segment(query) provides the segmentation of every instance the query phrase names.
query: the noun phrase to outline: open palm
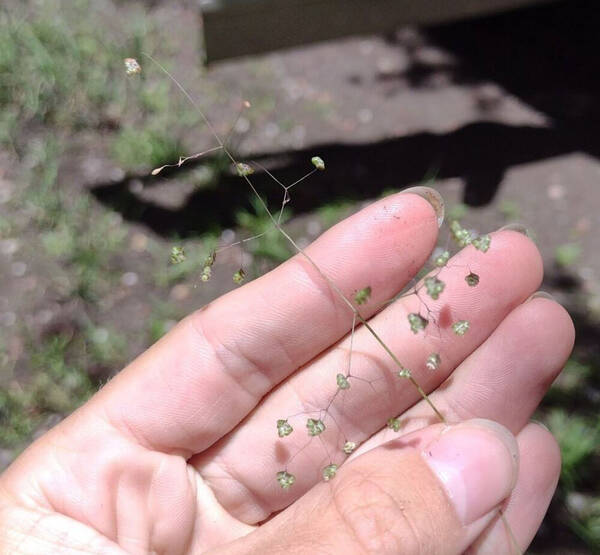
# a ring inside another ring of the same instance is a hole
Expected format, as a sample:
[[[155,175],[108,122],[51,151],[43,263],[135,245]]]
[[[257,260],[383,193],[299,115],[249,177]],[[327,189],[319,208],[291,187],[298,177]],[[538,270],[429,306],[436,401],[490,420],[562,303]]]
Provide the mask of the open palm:
[[[195,312],[118,375],[89,402],[27,449],[0,478],[0,551],[23,553],[196,553],[212,549],[226,553],[463,553],[511,553],[514,545],[497,509],[506,497],[505,514],[520,550],[528,545],[540,524],[557,482],[561,457],[548,431],[528,420],[572,349],[574,327],[564,309],[544,296],[530,299],[542,280],[542,261],[534,244],[524,235],[509,229],[493,233],[490,250],[484,254],[469,246],[455,256],[444,271],[445,293],[426,305],[437,315],[435,329],[416,335],[408,328],[406,314],[419,311],[421,301],[413,295],[379,308],[398,293],[428,259],[438,237],[438,215],[420,190],[384,198],[332,228],[306,250],[324,273],[348,296],[369,284],[373,293],[361,312],[422,385],[449,424],[441,424],[410,383],[396,376],[394,363],[363,326],[353,336],[352,374],[359,377],[328,409],[328,433],[310,441],[305,429],[279,440],[276,420],[325,408],[336,391],[335,374],[347,367],[352,316],[347,306],[305,259],[298,255],[275,270]],[[330,482],[322,482],[321,469],[330,461],[341,463],[340,443],[347,438],[361,445]],[[297,478],[290,489],[281,489],[275,475],[286,468]],[[465,317],[472,325],[464,338],[454,335],[451,323]],[[430,371],[422,363],[431,352],[442,353],[439,369]],[[383,428],[389,417],[402,415],[400,433]],[[481,276],[477,288],[465,285],[465,267]]]

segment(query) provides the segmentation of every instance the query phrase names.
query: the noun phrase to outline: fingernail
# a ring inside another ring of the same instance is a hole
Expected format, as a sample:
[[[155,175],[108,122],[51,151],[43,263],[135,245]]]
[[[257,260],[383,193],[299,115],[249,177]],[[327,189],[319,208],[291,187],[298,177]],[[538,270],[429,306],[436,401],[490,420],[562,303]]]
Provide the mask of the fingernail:
[[[429,202],[435,211],[437,218],[438,227],[441,227],[444,220],[445,210],[445,203],[440,193],[436,190],[432,188],[424,186],[417,186],[402,190],[402,193],[412,193],[420,196]]]
[[[532,300],[536,298],[541,298],[548,299],[553,301],[557,300],[549,293],[545,291],[540,290],[531,295],[526,301],[527,302]]]
[[[518,447],[514,436],[503,426],[488,420],[476,419],[447,428],[423,451],[423,455],[432,470],[440,479],[462,523],[468,525],[492,511],[509,495],[516,482],[518,467]]]
[[[510,230],[518,232],[532,239],[532,235],[530,231],[527,227],[522,224],[518,223],[511,223],[501,227],[499,231]]]
[[[547,425],[539,420],[535,419],[531,419],[530,422],[540,427],[549,432],[551,432]]]

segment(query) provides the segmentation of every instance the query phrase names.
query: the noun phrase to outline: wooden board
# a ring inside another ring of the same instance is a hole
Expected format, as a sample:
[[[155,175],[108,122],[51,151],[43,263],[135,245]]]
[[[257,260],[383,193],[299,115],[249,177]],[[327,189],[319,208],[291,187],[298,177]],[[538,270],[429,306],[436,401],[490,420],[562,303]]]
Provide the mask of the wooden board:
[[[550,0],[198,0],[203,18],[207,63],[234,57],[256,54],[318,41],[327,40],[353,35],[382,33],[389,32],[402,24],[434,24],[542,3]]]

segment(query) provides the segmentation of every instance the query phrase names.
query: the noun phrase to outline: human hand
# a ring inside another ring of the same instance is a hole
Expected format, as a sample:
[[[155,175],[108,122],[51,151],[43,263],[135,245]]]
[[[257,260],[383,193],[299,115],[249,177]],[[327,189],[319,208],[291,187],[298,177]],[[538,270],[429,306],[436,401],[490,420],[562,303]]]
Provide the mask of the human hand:
[[[339,452],[339,434],[321,436],[302,449],[307,437],[301,432],[281,440],[276,438],[275,420],[324,406],[335,391],[335,369],[346,364],[352,313],[301,255],[192,314],[124,370],[86,404],[28,448],[0,478],[0,551],[14,553],[195,553],[213,549],[219,553],[464,553],[515,553],[515,547],[497,509],[501,506],[521,551],[529,544],[543,518],[559,476],[560,454],[550,433],[528,420],[570,353],[575,332],[565,309],[546,297],[530,298],[542,279],[542,262],[536,247],[525,235],[511,230],[495,232],[487,254],[467,246],[444,269],[445,293],[429,305],[439,312],[437,331],[416,336],[407,328],[406,314],[420,308],[415,296],[402,298],[376,314],[377,307],[400,291],[427,259],[437,239],[439,215],[423,197],[409,192],[384,198],[329,230],[306,251],[347,297],[368,283],[374,292],[362,313],[428,392],[433,402],[451,425],[436,423],[431,410],[407,380],[398,379],[390,359],[363,326],[354,335],[353,375],[367,376],[362,388],[359,380],[332,409],[340,431],[361,445],[330,482],[319,481],[325,451]],[[294,454],[295,485],[282,490],[274,478]],[[450,330],[451,321],[467,315],[472,329],[459,339]],[[433,349],[444,353],[441,367],[432,373],[421,363]],[[388,417],[399,414],[404,425],[399,435],[382,429]],[[465,266],[477,272],[482,282],[473,289],[464,284]]]

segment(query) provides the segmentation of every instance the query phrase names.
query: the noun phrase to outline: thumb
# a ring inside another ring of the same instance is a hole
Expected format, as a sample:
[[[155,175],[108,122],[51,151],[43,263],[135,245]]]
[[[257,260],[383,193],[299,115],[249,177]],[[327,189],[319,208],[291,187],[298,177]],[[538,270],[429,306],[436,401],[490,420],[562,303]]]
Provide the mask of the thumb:
[[[287,509],[251,534],[225,547],[225,552],[296,553],[400,553],[406,554],[438,553],[446,555],[462,553],[477,537],[497,514],[497,507],[510,493],[515,484],[518,470],[518,447],[515,439],[508,430],[494,422],[478,419],[451,426],[438,424],[389,442],[357,457],[343,466],[332,481],[319,484]]]

